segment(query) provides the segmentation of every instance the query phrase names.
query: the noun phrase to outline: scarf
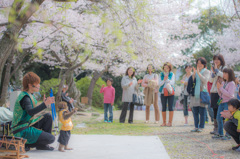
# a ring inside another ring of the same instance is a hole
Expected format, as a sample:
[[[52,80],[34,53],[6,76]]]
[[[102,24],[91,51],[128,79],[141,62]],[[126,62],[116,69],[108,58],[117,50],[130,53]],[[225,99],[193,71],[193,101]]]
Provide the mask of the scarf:
[[[168,77],[169,80],[171,80],[173,75],[173,73],[171,72],[169,72]],[[164,81],[164,76],[165,76],[163,72],[161,72],[160,76],[162,81],[163,79]],[[159,92],[162,92],[163,89],[165,84],[164,84],[159,88]],[[173,88],[174,88],[174,87],[173,86]]]
[[[196,76],[196,82],[195,91],[194,95],[195,93],[195,98],[200,98],[200,89],[201,81],[199,76],[196,72],[195,78]],[[201,73],[202,75],[205,70],[205,68],[204,68],[200,71],[200,75]]]

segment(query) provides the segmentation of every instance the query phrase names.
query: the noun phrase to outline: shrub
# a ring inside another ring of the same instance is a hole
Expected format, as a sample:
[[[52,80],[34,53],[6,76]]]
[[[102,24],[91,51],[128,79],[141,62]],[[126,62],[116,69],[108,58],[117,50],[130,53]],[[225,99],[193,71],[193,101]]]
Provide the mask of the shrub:
[[[57,78],[51,78],[53,79],[43,81],[42,85],[41,83],[41,89],[40,91],[42,98],[44,94],[45,94],[47,98],[50,94],[50,88],[54,89],[53,90],[54,97],[55,95],[56,97],[58,90],[58,85],[60,84],[60,80]]]
[[[97,81],[93,91],[92,100],[92,105],[96,107],[100,107],[103,108],[103,94],[100,93],[101,86],[104,84],[106,87],[106,82],[104,81],[100,78],[99,77],[98,81]],[[86,77],[82,78],[78,81],[76,83],[77,88],[81,91],[81,95],[82,97],[86,97],[87,95],[88,89],[90,85],[91,79],[89,77]]]

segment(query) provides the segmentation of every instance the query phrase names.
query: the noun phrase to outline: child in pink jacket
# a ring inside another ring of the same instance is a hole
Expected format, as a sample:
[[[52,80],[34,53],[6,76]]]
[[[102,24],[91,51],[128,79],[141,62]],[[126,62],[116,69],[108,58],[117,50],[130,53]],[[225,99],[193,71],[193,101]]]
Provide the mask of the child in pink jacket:
[[[104,93],[104,121],[105,123],[109,122],[107,123],[112,123],[113,121],[113,114],[112,107],[114,103],[115,95],[115,88],[113,87],[112,86],[113,81],[112,78],[109,78],[107,81],[107,86],[106,88],[103,84],[100,91],[100,93]],[[108,110],[109,112],[109,119],[108,116]]]

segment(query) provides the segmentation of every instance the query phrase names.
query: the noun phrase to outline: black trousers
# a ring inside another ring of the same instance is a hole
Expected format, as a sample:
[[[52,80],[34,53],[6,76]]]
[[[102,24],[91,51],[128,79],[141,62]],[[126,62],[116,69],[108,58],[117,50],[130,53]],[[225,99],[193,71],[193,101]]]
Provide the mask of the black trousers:
[[[231,136],[232,136],[232,137],[238,145],[239,143],[240,145],[240,133],[238,132],[237,131],[237,127],[236,123],[235,123],[232,121],[227,121],[226,123],[225,121],[224,127],[225,131]]]
[[[128,123],[132,123],[133,121],[134,106],[135,105],[131,102],[124,102],[123,104],[122,111],[120,117],[120,123],[124,123],[125,121],[126,116],[127,112],[128,106],[130,107],[130,112],[129,116]]]
[[[217,105],[219,98],[219,97],[218,93],[212,93],[210,94],[211,98],[211,107],[213,108],[214,114],[214,119],[216,119],[217,115],[218,107],[218,103]]]
[[[162,112],[166,112],[166,109],[168,103],[168,109],[169,111],[173,111],[174,96],[175,95],[171,96],[164,96],[164,94],[161,94],[160,97],[161,97],[162,107]]]
[[[27,144],[24,146],[29,147],[40,147],[53,143],[55,140],[55,136],[54,136],[51,134],[52,130],[52,123],[53,123],[51,114],[47,113],[44,116],[44,118],[38,122],[33,125],[33,127],[37,128],[42,130],[42,132],[39,137],[36,143],[32,144]]]
[[[213,108],[214,115],[214,119],[216,119],[218,110],[218,108]]]

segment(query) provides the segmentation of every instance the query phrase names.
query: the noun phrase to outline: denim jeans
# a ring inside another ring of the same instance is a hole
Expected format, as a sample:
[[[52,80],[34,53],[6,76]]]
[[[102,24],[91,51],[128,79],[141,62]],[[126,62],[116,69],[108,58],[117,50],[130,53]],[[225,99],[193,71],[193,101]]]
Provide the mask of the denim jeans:
[[[104,119],[105,121],[109,121],[112,122],[113,120],[113,113],[111,104],[107,103],[104,103]],[[108,116],[108,110],[109,112],[109,119]]]
[[[186,95],[184,95],[183,111],[184,115],[184,116],[188,116],[188,96]]]
[[[206,110],[205,114],[206,116],[206,120],[208,123],[208,119],[207,110],[210,117],[212,122],[213,122],[214,114],[213,109],[212,109],[210,104],[209,104],[207,109],[204,110]]]
[[[222,118],[220,113],[225,110],[228,110],[228,104],[226,103],[221,103],[218,108],[217,116],[218,130],[219,135],[223,135],[223,116]]]
[[[198,128],[203,129],[205,125],[205,114],[206,110],[205,109],[207,108],[198,106],[196,107],[191,108],[193,109],[194,121],[195,128]],[[200,121],[199,118],[199,114],[200,116]]]

